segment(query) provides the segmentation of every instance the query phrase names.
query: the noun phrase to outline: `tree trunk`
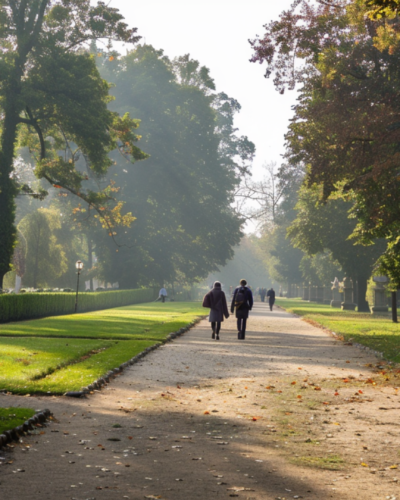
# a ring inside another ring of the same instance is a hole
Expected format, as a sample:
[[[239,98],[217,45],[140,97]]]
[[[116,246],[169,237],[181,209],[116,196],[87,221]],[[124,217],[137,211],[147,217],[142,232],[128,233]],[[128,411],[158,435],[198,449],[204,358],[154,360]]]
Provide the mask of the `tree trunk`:
[[[18,116],[12,102],[8,102],[6,107],[3,130],[1,135],[0,166],[0,246],[0,289],[3,285],[3,279],[6,273],[9,272],[16,238],[16,229],[14,225],[15,215],[15,197],[17,193],[14,181],[10,178],[13,168],[14,150],[14,146],[16,139]],[[16,96],[11,94],[11,99]]]
[[[366,299],[367,285],[367,278],[360,276],[357,277],[358,295],[358,309],[357,307],[358,312],[361,312],[366,313],[364,312],[370,313],[370,311],[368,303]]]

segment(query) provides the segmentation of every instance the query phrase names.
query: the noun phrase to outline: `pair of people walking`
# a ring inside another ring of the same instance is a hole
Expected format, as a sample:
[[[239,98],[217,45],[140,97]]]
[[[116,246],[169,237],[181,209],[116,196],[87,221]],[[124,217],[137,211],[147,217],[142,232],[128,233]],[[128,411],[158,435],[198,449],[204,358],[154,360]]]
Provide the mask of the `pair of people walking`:
[[[215,282],[212,290],[206,294],[203,300],[203,307],[210,308],[209,322],[211,322],[212,330],[212,338],[218,340],[220,339],[219,335],[221,327],[221,324],[224,320],[224,316],[227,320],[229,315],[225,293],[222,290],[221,282]],[[251,290],[247,286],[247,280],[240,280],[240,286],[234,290],[231,305],[231,313],[236,313],[238,332],[238,340],[245,340],[246,325],[249,313],[253,306],[253,296]]]

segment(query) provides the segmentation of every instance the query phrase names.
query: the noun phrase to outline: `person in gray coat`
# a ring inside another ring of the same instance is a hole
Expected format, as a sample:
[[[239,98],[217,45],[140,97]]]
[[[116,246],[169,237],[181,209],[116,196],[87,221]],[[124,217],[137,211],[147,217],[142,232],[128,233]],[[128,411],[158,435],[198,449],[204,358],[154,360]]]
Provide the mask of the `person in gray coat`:
[[[229,317],[229,313],[225,294],[222,290],[221,283],[217,281],[214,284],[213,289],[204,296],[203,303],[203,307],[210,309],[209,322],[211,322],[212,330],[212,339],[220,340],[219,335],[221,327],[221,324],[224,320],[224,316],[226,319]]]

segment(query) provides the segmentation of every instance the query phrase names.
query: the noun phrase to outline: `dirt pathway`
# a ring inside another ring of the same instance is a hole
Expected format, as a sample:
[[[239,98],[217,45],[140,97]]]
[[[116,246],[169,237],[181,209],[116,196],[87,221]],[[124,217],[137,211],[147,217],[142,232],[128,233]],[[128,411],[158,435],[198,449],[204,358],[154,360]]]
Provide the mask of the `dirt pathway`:
[[[238,341],[233,318],[224,323],[220,342],[211,341],[208,322],[204,321],[183,337],[162,347],[128,370],[103,390],[83,400],[60,398],[20,398],[13,396],[0,396],[0,406],[27,406],[51,409],[57,419],[35,436],[27,437],[10,452],[0,454],[0,498],[6,500],[70,500],[154,499],[183,500],[237,497],[250,500],[301,499],[400,499],[400,488],[397,478],[400,474],[399,397],[395,388],[400,379],[374,358],[355,348],[337,341],[326,333],[283,311],[270,312],[265,305],[257,304],[249,321],[249,329],[245,341]]]

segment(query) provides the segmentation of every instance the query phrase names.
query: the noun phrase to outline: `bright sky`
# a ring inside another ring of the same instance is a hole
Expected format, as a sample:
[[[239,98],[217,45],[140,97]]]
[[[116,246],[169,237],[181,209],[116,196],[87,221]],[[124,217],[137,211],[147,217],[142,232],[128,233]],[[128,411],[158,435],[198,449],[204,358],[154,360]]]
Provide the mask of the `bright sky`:
[[[257,152],[253,173],[255,178],[260,176],[262,163],[273,161],[280,163],[283,152],[284,136],[292,113],[291,107],[295,102],[295,91],[282,96],[273,88],[272,80],[266,80],[263,76],[266,67],[248,62],[252,54],[248,39],[264,33],[263,25],[278,17],[281,11],[288,8],[293,0],[204,0],[200,1],[186,0],[111,0],[110,5],[120,10],[129,25],[138,28],[138,34],[142,36],[144,42],[164,51],[171,58],[188,53],[210,69],[217,86],[217,91],[223,91],[240,102],[242,110],[235,121],[241,135],[246,135],[256,144]]]

